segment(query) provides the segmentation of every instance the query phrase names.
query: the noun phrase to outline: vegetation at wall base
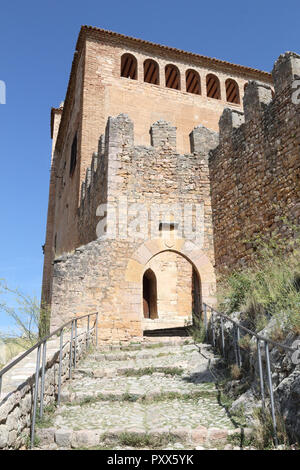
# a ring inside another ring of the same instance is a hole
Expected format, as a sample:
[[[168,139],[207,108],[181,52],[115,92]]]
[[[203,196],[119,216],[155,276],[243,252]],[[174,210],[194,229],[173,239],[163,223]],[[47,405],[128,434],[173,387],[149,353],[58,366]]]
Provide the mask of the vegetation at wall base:
[[[243,319],[248,321],[252,330],[261,331],[273,317],[277,322],[272,333],[273,339],[281,340],[285,337],[281,334],[292,331],[300,335],[300,245],[299,228],[293,228],[294,237],[283,237],[278,231],[269,238],[258,237],[252,242],[256,249],[255,261],[248,267],[233,272],[228,275],[224,275],[220,280],[219,299],[219,306],[221,310],[228,314],[238,311],[243,311]]]

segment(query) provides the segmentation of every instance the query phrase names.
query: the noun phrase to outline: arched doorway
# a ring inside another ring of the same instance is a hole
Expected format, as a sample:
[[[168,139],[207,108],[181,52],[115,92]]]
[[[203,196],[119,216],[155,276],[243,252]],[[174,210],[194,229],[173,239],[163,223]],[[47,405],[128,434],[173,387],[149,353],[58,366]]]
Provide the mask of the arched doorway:
[[[192,262],[182,255],[171,250],[166,250],[157,254],[150,259],[146,265],[142,280],[143,301],[143,305],[142,309],[144,321],[143,320],[144,329],[182,328],[192,323],[196,316],[200,317],[201,313],[201,286],[200,277]],[[153,318],[157,321],[152,322]]]
[[[213,264],[207,254],[193,242],[180,239],[167,241],[157,237],[140,245],[128,262],[125,274],[125,280],[130,287],[131,294],[128,309],[135,315],[136,321],[140,323],[142,331],[157,329],[183,327],[192,321],[192,288],[191,283],[187,281],[192,279],[191,267],[194,267],[199,277],[200,295],[201,301],[213,307],[216,303],[215,291],[216,281]],[[150,268],[155,273],[157,284],[157,316],[155,320],[143,317],[143,274]],[[165,261],[168,261],[169,253],[181,255],[179,259],[184,259],[188,262],[178,267],[177,271],[180,275],[178,289],[175,282],[174,269],[171,277]],[[176,299],[176,290],[180,294]]]
[[[143,276],[143,308],[144,318],[151,319],[158,318],[157,309],[157,282],[156,277],[153,271],[149,267],[145,272]]]

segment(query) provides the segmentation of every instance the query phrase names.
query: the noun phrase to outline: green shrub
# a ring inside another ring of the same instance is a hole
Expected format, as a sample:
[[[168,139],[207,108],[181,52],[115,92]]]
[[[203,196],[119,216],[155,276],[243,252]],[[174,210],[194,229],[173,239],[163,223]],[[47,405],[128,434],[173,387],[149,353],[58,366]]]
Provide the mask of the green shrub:
[[[193,315],[193,324],[187,326],[187,330],[189,335],[192,336],[193,340],[197,343],[202,343],[205,341],[206,335],[205,327],[204,322],[198,315]]]
[[[285,239],[276,234],[267,240],[256,240],[257,251],[254,262],[247,268],[232,273],[222,278],[220,284],[219,304],[221,308],[229,314],[237,310],[242,310],[252,329],[259,331],[265,327],[270,317],[274,317],[278,320],[275,335],[280,338],[280,329],[286,331],[291,330],[300,334],[300,240],[298,236],[291,239]]]

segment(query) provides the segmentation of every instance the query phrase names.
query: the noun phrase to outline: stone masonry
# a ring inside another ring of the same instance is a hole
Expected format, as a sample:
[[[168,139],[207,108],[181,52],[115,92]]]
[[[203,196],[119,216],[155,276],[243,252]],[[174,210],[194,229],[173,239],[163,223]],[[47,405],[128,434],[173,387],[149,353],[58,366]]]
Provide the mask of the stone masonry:
[[[72,380],[65,384],[62,393],[62,403],[54,412],[47,415],[37,430],[37,448],[50,450],[89,449],[101,450],[108,449],[120,450],[155,449],[175,450],[186,449],[240,449],[231,443],[234,437],[236,442],[243,442],[242,436],[247,435],[250,429],[241,428],[238,418],[229,416],[223,403],[219,400],[217,388],[215,384],[218,360],[213,354],[210,345],[201,345],[202,355],[189,338],[161,338],[159,343],[150,341],[96,351],[80,362]]]
[[[25,448],[29,446],[32,421],[35,384],[36,363],[37,351],[35,350],[10,369],[3,377],[3,380],[0,397],[0,450],[5,449],[16,449]],[[56,402],[58,390],[59,356],[60,339],[56,337],[52,337],[47,343],[47,349],[45,359],[45,374],[44,397],[43,403],[45,410]],[[87,337],[86,325],[84,329],[78,328],[78,337],[76,347],[76,356],[77,360],[81,359],[91,345],[94,335],[92,329]],[[62,364],[61,385],[69,378],[70,348],[70,331],[64,330],[64,345],[62,353]],[[37,422],[39,418],[39,400],[41,392],[41,383],[40,381],[38,393]],[[75,351],[75,345],[72,350]]]
[[[167,163],[155,164],[155,151],[158,147],[156,139],[167,138],[171,147],[175,148],[174,133],[176,127],[176,147],[181,157],[177,156],[177,164],[181,174],[181,185],[185,174],[191,197],[191,186],[194,185],[194,200],[201,201],[209,183],[207,179],[199,186],[196,153],[206,145],[204,126],[208,128],[208,132],[217,130],[219,119],[226,105],[233,109],[242,110],[241,101],[246,83],[254,78],[272,86],[272,78],[269,73],[190,53],[91,27],[82,26],[77,42],[65,102],[51,111],[51,136],[53,140],[43,280],[42,302],[51,307],[53,290],[53,263],[56,258],[73,252],[84,244],[90,243],[97,238],[94,228],[96,204],[107,203],[114,183],[111,178],[114,172],[112,161],[115,156],[109,159],[104,136],[99,142],[99,136],[105,134],[106,125],[113,126],[109,118],[125,112],[129,117],[135,130],[135,159],[140,171],[145,170],[143,182],[139,190],[141,197],[147,181],[153,185],[153,195],[158,203],[169,203],[179,191],[177,177],[171,175],[172,165],[168,174]],[[137,65],[133,79],[121,75],[122,59],[127,53]],[[145,81],[145,63],[150,60],[156,64],[158,73],[156,84]],[[166,69],[170,64],[178,73],[178,87],[167,86]],[[198,90],[196,94],[189,89],[187,76],[191,71],[198,80]],[[226,86],[228,80],[235,84],[237,101],[229,100]],[[201,143],[196,151],[197,137],[195,133],[190,137],[191,131],[200,125]],[[183,167],[189,162],[194,169],[193,174]],[[216,82],[213,88],[207,87],[210,77]],[[71,154],[76,157],[74,167],[71,173]],[[149,143],[149,131],[151,127],[151,149],[145,150]],[[203,176],[203,165],[200,158],[199,169]],[[212,95],[219,86],[218,97]],[[133,165],[129,161],[128,168],[133,171]],[[185,156],[191,149],[192,157]],[[173,130],[168,132],[169,121]],[[127,171],[123,161],[123,174]],[[147,171],[152,171],[151,180]],[[204,216],[209,218],[209,209]],[[155,178],[157,171],[162,172]],[[108,150],[112,156],[112,147]],[[131,183],[131,192],[135,188]],[[90,183],[94,193],[89,189]]]
[[[215,274],[249,262],[255,249],[249,240],[282,226],[281,217],[286,216],[297,222],[299,215],[299,104],[291,99],[295,95],[294,82],[299,76],[299,56],[289,53],[281,56],[274,66],[273,75],[256,70],[154,44],[91,27],[82,27],[77,43],[65,102],[51,112],[51,130],[53,141],[42,297],[42,302],[51,309],[50,327],[54,328],[75,315],[99,311],[99,336],[106,341],[119,341],[142,336],[145,330],[185,326],[201,309],[201,301],[215,305]],[[193,228],[201,219],[201,236],[196,239],[182,230],[187,214]],[[156,72],[155,82],[150,81],[145,68],[150,61]],[[190,89],[190,74],[197,83],[197,91]],[[172,70],[172,81],[168,73],[169,66]]]
[[[197,270],[203,300],[213,304],[215,283],[213,265],[213,247],[207,157],[208,151],[217,144],[217,134],[200,126],[191,133],[194,153],[182,155],[176,153],[176,128],[163,121],[155,122],[150,131],[153,146],[134,146],[133,122],[124,114],[108,120],[105,137],[100,139],[99,154],[93,156],[92,167],[87,169],[85,181],[82,186],[78,221],[81,246],[71,253],[57,257],[54,261],[51,324],[53,328],[77,314],[99,312],[99,336],[105,340],[124,340],[142,335],[143,329],[183,326],[192,316],[192,269]],[[159,232],[159,224],[173,217],[173,222],[180,225],[183,215],[165,214],[162,208],[162,202],[169,208],[172,204],[181,206],[201,203],[203,208],[204,237],[200,242],[187,239],[178,233],[179,227],[172,231]],[[157,288],[158,320],[144,320],[142,282],[144,272],[151,266],[159,284]],[[140,204],[142,208],[141,229],[147,228],[143,239],[129,231],[135,220],[135,214],[130,220],[130,211],[123,207],[125,196],[129,208]],[[107,232],[88,244],[90,238],[95,238],[97,226],[101,220],[96,214],[98,206],[105,201]],[[118,217],[123,212],[129,216],[128,224],[122,226]],[[153,206],[159,208],[159,214],[152,212]],[[154,228],[155,235],[151,237],[150,228]],[[186,273],[185,281],[181,276]]]
[[[274,98],[270,87],[257,82],[250,82],[246,89],[244,99],[244,113],[228,109],[224,110],[219,123],[220,137],[219,146],[211,152],[209,162],[214,234],[215,260],[218,272],[230,271],[249,262],[253,257],[255,247],[252,242],[258,236],[271,234],[277,229],[288,233],[283,218],[289,219],[292,223],[298,225],[300,220],[300,105],[296,86],[300,76],[300,56],[293,53],[287,53],[279,57],[273,68],[273,75],[275,91]]]

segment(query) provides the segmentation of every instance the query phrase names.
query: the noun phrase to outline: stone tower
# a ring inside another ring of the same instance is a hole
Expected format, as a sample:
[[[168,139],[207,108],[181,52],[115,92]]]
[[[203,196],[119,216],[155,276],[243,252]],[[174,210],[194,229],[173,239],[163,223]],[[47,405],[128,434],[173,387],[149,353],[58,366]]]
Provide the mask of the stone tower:
[[[214,304],[215,275],[208,159],[208,152],[218,145],[218,122],[226,106],[241,113],[244,90],[249,80],[257,80],[268,86],[272,85],[272,76],[267,73],[90,27],[81,27],[73,62],[65,101],[59,108],[51,110],[51,133],[53,142],[42,299],[51,309],[51,327],[57,326],[74,315],[95,311],[99,312],[99,335],[106,340],[121,340],[142,335],[144,330],[182,326],[199,312],[201,301]]]

